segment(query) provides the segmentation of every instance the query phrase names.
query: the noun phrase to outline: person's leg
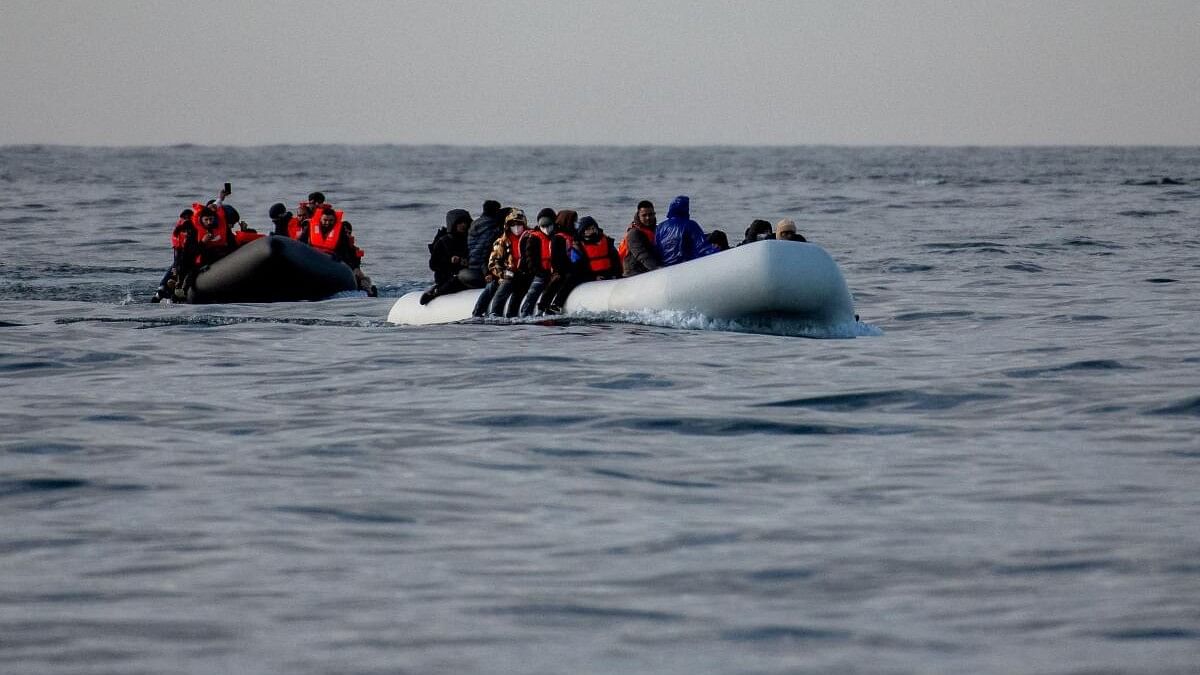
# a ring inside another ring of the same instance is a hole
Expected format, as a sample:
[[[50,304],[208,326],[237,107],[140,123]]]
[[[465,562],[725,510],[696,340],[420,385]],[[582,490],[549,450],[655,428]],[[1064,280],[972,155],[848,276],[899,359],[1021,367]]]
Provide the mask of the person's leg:
[[[488,311],[491,299],[497,288],[497,281],[491,281],[485,285],[477,300],[472,313],[473,317],[482,317]]]
[[[530,316],[534,313],[535,308],[543,292],[547,279],[545,276],[536,276],[532,280],[528,289],[520,306],[519,315],[523,317]]]
[[[504,316],[511,318],[519,316],[521,304],[529,289],[531,279],[524,276],[519,276],[513,279],[513,289]]]
[[[506,305],[515,288],[512,279],[502,279],[499,283],[489,305],[488,315],[493,316],[504,316]]]

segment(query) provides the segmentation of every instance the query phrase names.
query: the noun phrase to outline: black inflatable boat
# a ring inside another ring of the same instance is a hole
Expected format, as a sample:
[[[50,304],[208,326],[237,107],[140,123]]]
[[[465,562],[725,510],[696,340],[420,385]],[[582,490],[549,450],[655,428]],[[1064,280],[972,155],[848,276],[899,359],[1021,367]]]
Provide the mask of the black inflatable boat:
[[[246,243],[227,256],[199,271],[187,294],[187,302],[197,304],[217,303],[311,301],[326,299],[339,292],[357,290],[356,278],[350,267],[336,259],[301,242],[286,237],[270,235]]]

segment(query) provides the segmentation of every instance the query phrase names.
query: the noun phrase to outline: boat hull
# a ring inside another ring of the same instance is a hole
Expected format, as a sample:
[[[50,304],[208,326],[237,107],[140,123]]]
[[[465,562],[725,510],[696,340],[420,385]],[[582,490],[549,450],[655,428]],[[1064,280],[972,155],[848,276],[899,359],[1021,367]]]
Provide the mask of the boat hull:
[[[198,304],[248,302],[255,303],[322,300],[340,292],[356,290],[357,284],[351,267],[303,243],[286,237],[271,235],[247,243],[225,257],[201,270],[188,292],[188,302]]]
[[[721,321],[783,319],[817,325],[843,325],[855,322],[852,296],[836,263],[822,247],[807,243],[768,240],[750,244],[685,263],[626,278],[581,284],[570,294],[564,308],[566,314],[676,312]],[[429,305],[419,305],[420,292],[406,294],[393,305],[387,320],[394,324],[423,325],[468,320],[480,291],[473,290],[435,298]]]

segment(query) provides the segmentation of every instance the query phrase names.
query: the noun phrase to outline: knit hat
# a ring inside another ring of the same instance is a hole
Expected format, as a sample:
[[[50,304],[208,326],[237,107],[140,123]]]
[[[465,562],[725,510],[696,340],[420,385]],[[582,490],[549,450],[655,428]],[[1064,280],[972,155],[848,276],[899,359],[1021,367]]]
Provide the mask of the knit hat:
[[[452,209],[446,212],[446,228],[451,229],[460,222],[471,222],[471,217],[468,211],[464,209]]]
[[[522,209],[513,208],[504,220],[506,225],[515,221],[519,221],[523,224],[527,224],[527,219]]]
[[[270,207],[268,215],[270,219],[274,220],[283,217],[287,212],[287,207],[282,203],[275,203]]]
[[[796,233],[798,229],[794,220],[784,218],[778,222],[775,229],[777,235],[786,232]]]

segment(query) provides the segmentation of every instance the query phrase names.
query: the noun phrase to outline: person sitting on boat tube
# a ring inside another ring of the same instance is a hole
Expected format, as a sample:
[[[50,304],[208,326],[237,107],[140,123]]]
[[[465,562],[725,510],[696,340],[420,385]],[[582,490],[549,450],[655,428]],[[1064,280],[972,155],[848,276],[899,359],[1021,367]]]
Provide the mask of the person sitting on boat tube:
[[[592,281],[619,278],[622,271],[620,259],[615,242],[603,232],[596,220],[590,216],[584,216],[578,220],[578,235],[573,243],[577,258],[572,270],[560,283],[546,305],[545,314],[558,314],[562,312],[568,296],[574,288],[580,284]],[[543,295],[550,293],[549,285]]]
[[[464,209],[451,209],[446,214],[446,224],[437,233],[428,247],[430,253],[429,266],[434,273],[434,284],[420,297],[420,304],[425,305],[438,296],[463,290],[466,288],[458,278],[458,273],[467,266],[467,231],[472,219],[470,213]]]
[[[655,246],[656,215],[653,203],[648,200],[643,200],[638,203],[635,214],[618,249],[622,262],[624,276],[631,276],[662,267]]]
[[[551,240],[550,259],[550,275],[536,305],[540,314],[556,314],[562,311],[561,302],[572,287],[572,280],[576,273],[576,264],[579,258],[579,253],[575,245],[576,230],[579,217],[576,211],[568,209],[558,211]]]
[[[488,200],[483,203],[483,213],[471,223],[468,229],[468,258],[467,267],[459,272],[459,278],[467,288],[483,288],[487,282],[485,278],[487,261],[494,243],[503,231],[503,224],[500,203],[494,200]]]
[[[551,275],[552,262],[552,240],[556,230],[558,219],[563,217],[561,212],[554,219],[546,216],[538,218],[537,227],[528,231],[520,240],[520,268],[529,282],[528,288],[520,304],[519,315],[523,317],[533,315],[542,296]]]
[[[802,234],[798,233],[796,224],[793,220],[784,218],[777,223],[775,230],[776,239],[789,241],[806,242],[806,238]]]
[[[316,208],[308,226],[302,229],[299,240],[334,257],[347,265],[352,269],[359,288],[374,298],[378,292],[361,268],[361,259],[364,253],[356,246],[352,231],[352,225],[344,219],[344,211],[335,210],[330,204],[322,204]]]
[[[519,307],[528,289],[531,279],[521,268],[521,243],[528,230],[528,224],[523,211],[519,209],[513,209],[505,219],[505,232],[495,241],[488,265],[489,276],[497,281],[497,286],[494,294],[490,300],[487,314],[491,316],[515,318],[519,313]],[[539,213],[539,218],[553,218],[555,212],[551,209],[543,209]]]
[[[655,247],[663,266],[673,265],[719,252],[716,246],[709,242],[699,224],[690,218],[690,198],[685,195],[680,195],[673,200],[668,210],[668,217],[657,225],[655,232]]]

